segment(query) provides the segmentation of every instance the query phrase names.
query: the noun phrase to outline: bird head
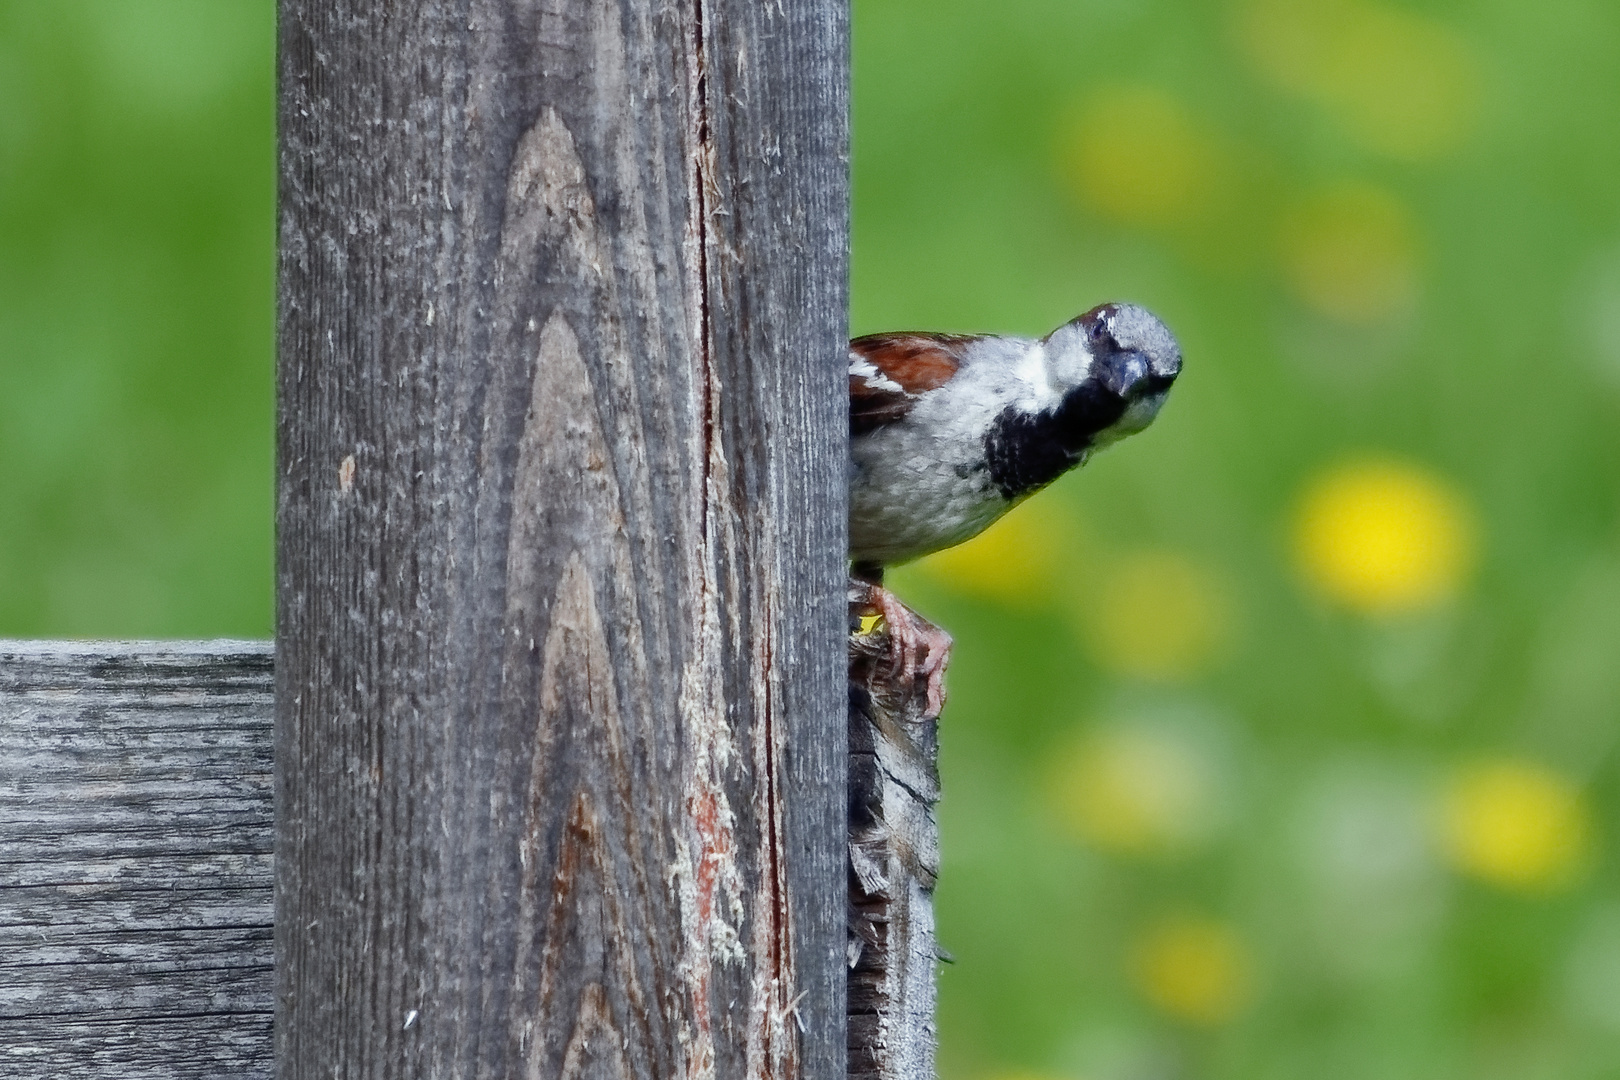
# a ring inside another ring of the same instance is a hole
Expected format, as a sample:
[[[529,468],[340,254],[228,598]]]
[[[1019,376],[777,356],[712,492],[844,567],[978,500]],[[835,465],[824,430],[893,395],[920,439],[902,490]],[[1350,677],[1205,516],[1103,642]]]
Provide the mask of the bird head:
[[[1157,414],[1182,367],[1181,350],[1172,333],[1159,319],[1138,305],[1119,303],[1099,305],[1055,330],[1043,340],[1050,382],[1062,395],[1061,411],[1074,449],[1098,449],[1147,427]]]

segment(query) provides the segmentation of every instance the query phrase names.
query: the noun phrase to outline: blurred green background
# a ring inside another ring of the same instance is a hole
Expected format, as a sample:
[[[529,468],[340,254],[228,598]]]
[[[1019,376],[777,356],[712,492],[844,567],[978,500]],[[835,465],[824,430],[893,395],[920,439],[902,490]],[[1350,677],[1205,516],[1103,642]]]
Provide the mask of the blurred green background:
[[[854,333],[911,328],[1039,334],[1105,298],[1147,303],[1181,335],[1188,368],[1157,425],[1067,478],[974,543],[895,573],[895,588],[958,636],[944,736],[942,939],[957,961],[942,972],[941,1072],[945,1080],[1620,1077],[1620,519],[1620,8],[1606,1],[1389,3],[1378,0],[855,0]],[[271,627],[273,231],[273,5],[263,0],[0,0],[0,636],[267,636]]]
[[[0,0],[0,636],[269,636],[272,625],[274,241],[274,4],[260,0]]]
[[[1187,369],[1155,427],[1100,456],[973,543],[895,575],[895,587],[958,636],[943,737],[941,937],[958,962],[942,972],[941,1072],[948,1079],[1620,1077],[1620,760],[1620,8],[1612,4],[1353,0],[856,0],[854,331],[924,328],[1042,333],[1101,299],[1136,299],[1159,313],[1181,336]]]

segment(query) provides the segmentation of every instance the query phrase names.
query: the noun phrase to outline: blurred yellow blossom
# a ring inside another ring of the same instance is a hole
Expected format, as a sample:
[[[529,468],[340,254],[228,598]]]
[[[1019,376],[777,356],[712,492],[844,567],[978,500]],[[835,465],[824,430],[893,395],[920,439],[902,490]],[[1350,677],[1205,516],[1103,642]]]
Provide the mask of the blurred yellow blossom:
[[[1205,917],[1176,915],[1149,927],[1131,950],[1130,973],[1139,990],[1155,1006],[1177,1019],[1200,1025],[1216,1025],[1232,1019],[1249,1001],[1252,989],[1251,962],[1247,948],[1237,933],[1225,923]]]
[[[1403,204],[1392,194],[1370,185],[1346,182],[1322,189],[1298,203],[1284,219],[1279,250],[1287,283],[1300,300],[1319,314],[1353,325],[1379,324],[1407,313],[1415,306],[1418,292],[1418,248],[1415,228]]]
[[[1049,492],[1022,505],[980,535],[960,545],[935,554],[917,563],[917,569],[941,585],[989,599],[1025,606],[1044,606],[1052,601],[1052,583],[1063,578],[1081,561],[1082,536],[1078,524],[1064,499]]]
[[[1474,556],[1473,518],[1464,500],[1439,478],[1419,468],[1390,461],[1369,460],[1348,463],[1317,477],[1307,489],[1298,515],[1295,538],[1297,556],[1307,580],[1328,597],[1363,611],[1384,614],[1420,609],[1452,597],[1472,567]]]
[[[1207,834],[1222,811],[1217,764],[1191,739],[1167,726],[1129,724],[1093,730],[1056,761],[1049,791],[1060,822],[1080,838],[1107,850],[1130,855],[1169,854],[1188,847]]]
[[[1095,568],[1076,604],[1076,613],[1091,653],[1102,666],[1117,674],[1153,680],[1178,680],[1195,676],[1207,668],[1227,642],[1231,623],[1230,604],[1224,590],[1212,574],[1180,554],[1164,550],[1111,557]]]
[[[1236,7],[1236,29],[1242,46],[1261,73],[1283,89],[1316,101],[1335,115],[1353,137],[1368,149],[1405,160],[1431,159],[1458,148],[1476,126],[1480,107],[1480,78],[1477,59],[1465,41],[1445,23],[1391,6],[1362,0],[1241,0]]]
[[[1590,856],[1593,828],[1589,809],[1577,788],[1566,778],[1533,762],[1509,759],[1475,762],[1454,776],[1444,796],[1441,827],[1444,850],[1458,869],[1501,887],[1526,891],[1552,891],[1572,883]]]
[[[1163,227],[1185,221],[1208,210],[1222,155],[1214,141],[1203,132],[1179,100],[1161,89],[1146,86],[1113,86],[1095,93],[1066,130],[1064,156],[1083,199],[1098,213],[1119,223]]]

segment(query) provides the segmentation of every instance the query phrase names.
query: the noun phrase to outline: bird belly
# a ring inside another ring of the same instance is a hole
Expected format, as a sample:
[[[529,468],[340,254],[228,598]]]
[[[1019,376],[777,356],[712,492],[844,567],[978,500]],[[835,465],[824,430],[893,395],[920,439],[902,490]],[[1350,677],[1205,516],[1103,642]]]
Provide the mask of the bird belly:
[[[1014,505],[992,483],[980,447],[918,438],[904,431],[887,431],[860,441],[852,450],[850,486],[850,558],[890,566],[958,544],[982,531]]]

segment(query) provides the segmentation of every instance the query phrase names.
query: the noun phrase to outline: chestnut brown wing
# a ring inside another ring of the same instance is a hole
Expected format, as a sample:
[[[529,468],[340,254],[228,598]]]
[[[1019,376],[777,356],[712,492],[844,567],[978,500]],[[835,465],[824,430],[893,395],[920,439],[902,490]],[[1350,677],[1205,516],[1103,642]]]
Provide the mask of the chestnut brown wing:
[[[909,412],[921,394],[944,385],[960,368],[964,351],[977,337],[922,333],[883,333],[857,338],[850,342],[849,367],[851,435],[861,435],[898,420]]]

